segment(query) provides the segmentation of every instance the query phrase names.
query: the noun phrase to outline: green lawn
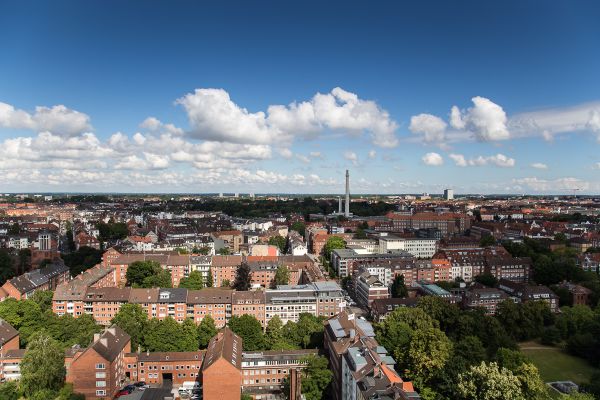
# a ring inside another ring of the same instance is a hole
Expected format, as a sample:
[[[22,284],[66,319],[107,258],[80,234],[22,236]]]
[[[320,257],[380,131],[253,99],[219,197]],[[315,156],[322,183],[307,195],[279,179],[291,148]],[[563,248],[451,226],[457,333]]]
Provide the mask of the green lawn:
[[[584,360],[570,355],[559,348],[543,346],[533,342],[521,343],[521,350],[538,368],[543,380],[546,381],[570,380],[578,384],[588,382],[596,369]]]

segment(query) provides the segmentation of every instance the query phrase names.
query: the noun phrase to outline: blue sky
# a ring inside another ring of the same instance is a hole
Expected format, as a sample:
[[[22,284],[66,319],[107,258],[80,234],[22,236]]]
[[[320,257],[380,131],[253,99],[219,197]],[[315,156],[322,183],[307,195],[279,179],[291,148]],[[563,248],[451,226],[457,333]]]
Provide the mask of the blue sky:
[[[585,193],[600,193],[600,23],[600,3],[592,1],[552,2],[525,1],[401,2],[155,2],[79,1],[31,2],[0,2],[0,191],[281,192],[329,193],[343,191],[343,169],[350,168],[353,193],[437,193],[450,186],[458,193],[570,193],[573,188]]]

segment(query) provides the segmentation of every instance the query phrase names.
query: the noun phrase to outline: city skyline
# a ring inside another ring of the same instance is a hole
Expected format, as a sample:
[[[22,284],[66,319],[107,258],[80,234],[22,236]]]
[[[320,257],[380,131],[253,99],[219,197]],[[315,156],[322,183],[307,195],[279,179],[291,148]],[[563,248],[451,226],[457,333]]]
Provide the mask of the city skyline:
[[[0,16],[0,41],[5,53],[0,68],[0,189],[4,192],[236,193],[344,193],[344,170],[352,170],[352,194],[440,193],[450,187],[457,194],[600,194],[600,82],[594,72],[600,70],[600,57],[591,50],[600,37],[597,21],[600,5],[582,0],[573,4],[545,3],[543,10],[536,2],[478,3],[377,4],[345,3],[320,5],[318,14],[307,2],[303,7],[274,3],[262,8],[242,3],[169,5],[141,3],[91,2],[84,5],[72,2],[3,4]]]

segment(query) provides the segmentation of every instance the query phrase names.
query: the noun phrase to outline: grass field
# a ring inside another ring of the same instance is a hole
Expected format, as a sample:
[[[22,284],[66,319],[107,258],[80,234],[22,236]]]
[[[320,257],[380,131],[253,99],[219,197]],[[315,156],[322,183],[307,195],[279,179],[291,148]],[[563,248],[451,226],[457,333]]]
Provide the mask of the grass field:
[[[521,343],[521,350],[538,368],[543,380],[546,381],[570,380],[578,384],[588,382],[596,369],[584,360],[570,355],[559,348],[543,346],[537,343],[531,342]]]

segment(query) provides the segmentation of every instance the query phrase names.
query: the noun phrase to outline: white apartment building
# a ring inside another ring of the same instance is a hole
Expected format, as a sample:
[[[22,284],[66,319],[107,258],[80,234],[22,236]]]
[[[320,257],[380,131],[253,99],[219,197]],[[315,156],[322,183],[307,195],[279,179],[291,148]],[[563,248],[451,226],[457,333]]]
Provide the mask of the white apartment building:
[[[415,238],[402,238],[384,233],[381,233],[379,239],[379,253],[387,253],[397,251],[405,251],[418,258],[432,258],[437,249],[437,242],[435,239]]]

